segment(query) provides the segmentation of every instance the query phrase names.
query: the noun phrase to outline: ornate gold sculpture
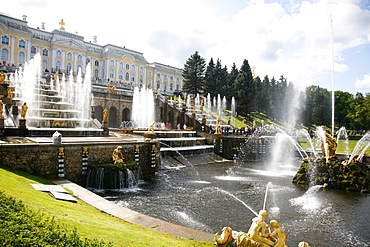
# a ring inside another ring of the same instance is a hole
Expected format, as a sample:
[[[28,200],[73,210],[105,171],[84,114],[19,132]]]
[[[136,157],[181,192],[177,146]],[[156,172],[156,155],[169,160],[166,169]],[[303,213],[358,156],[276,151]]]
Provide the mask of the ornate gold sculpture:
[[[24,104],[22,106],[21,119],[25,119],[28,108],[28,105],[27,107],[26,102],[24,102]]]
[[[0,119],[4,119],[3,112],[3,103],[1,99],[0,101]]]
[[[325,131],[325,142],[326,140],[325,144],[322,139],[321,141],[321,145],[322,153],[326,155],[328,159],[335,157],[337,155],[335,154],[337,147],[337,139],[333,137],[333,136],[329,134]],[[325,127],[323,126],[322,128],[324,129]]]
[[[65,23],[62,18],[60,22],[59,21],[60,28],[61,30],[65,30]]]
[[[217,232],[216,235],[215,233],[214,239],[218,246],[227,246],[232,240],[233,242],[232,232],[232,228],[228,227],[224,227],[222,230],[222,233],[219,237]]]
[[[265,210],[260,210],[258,217],[253,218],[252,223],[249,229],[248,233],[239,232],[235,241],[235,245],[230,245],[228,246],[246,247],[267,247],[271,246],[278,247],[287,247],[286,242],[286,237],[285,233],[283,229],[276,220],[270,220],[270,227],[265,221],[269,213]],[[221,236],[215,235],[214,239],[218,247],[219,246],[226,246],[234,240],[232,236],[232,229],[229,227],[223,227]],[[309,245],[305,242],[301,242],[298,247],[309,247]],[[266,233],[266,231],[269,228],[273,230]]]
[[[114,162],[114,164],[123,164],[124,162],[124,158],[122,152],[122,148],[123,147],[119,146],[113,151],[112,158]]]
[[[116,94],[116,89],[117,87],[116,86],[112,86],[112,87],[108,85],[107,84],[108,89],[108,93]]]
[[[220,124],[221,120],[222,119],[218,118],[217,121],[215,128],[215,134],[221,134]]]
[[[5,81],[5,75],[3,71],[1,71],[0,74],[0,83],[4,83]]]
[[[86,145],[84,148],[83,146],[83,150],[82,153],[84,154],[88,154],[88,148]]]
[[[64,149],[65,148],[62,147],[58,148],[58,154],[59,156],[63,156],[64,154]]]
[[[105,108],[103,111],[103,122],[107,122],[108,118],[108,110]]]

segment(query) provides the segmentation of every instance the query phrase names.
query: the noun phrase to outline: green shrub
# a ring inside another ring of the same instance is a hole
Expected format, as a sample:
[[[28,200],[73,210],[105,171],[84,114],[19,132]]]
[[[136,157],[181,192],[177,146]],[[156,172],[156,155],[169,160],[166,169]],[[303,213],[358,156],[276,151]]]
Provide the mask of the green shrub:
[[[4,192],[0,191],[0,241],[3,246],[74,246],[78,247],[103,246],[111,246],[108,244],[95,240],[81,239],[76,230],[70,231],[52,218],[42,213],[33,211],[23,204],[22,202],[4,194]]]

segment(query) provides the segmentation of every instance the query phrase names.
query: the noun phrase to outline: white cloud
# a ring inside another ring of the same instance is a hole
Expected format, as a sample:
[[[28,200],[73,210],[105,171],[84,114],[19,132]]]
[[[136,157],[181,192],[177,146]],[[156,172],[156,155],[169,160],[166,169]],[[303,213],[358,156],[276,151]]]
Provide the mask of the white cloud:
[[[355,83],[356,88],[368,90],[370,90],[370,74],[366,74],[362,79],[357,79]]]

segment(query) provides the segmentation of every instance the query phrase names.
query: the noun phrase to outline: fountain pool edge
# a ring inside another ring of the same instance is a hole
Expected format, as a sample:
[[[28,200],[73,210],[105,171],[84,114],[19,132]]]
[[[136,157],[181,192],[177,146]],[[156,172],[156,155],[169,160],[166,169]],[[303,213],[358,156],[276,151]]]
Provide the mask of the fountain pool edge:
[[[159,232],[173,235],[179,237],[193,240],[213,242],[214,234],[209,233],[196,230],[188,228],[164,221],[142,214],[111,202],[96,194],[68,180],[58,180],[52,182],[58,185],[60,185],[72,191],[74,196],[88,204],[106,213],[119,218],[130,223],[134,224]]]

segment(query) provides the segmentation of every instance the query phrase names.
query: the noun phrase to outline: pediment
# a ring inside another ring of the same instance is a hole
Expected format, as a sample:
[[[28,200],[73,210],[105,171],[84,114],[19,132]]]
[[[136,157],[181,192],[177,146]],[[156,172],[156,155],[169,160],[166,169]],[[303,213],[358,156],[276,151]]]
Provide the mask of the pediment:
[[[55,41],[52,43],[55,45],[62,46],[66,47],[73,48],[81,50],[85,50],[87,49],[86,46],[72,39],[65,39],[67,40],[63,40]]]

